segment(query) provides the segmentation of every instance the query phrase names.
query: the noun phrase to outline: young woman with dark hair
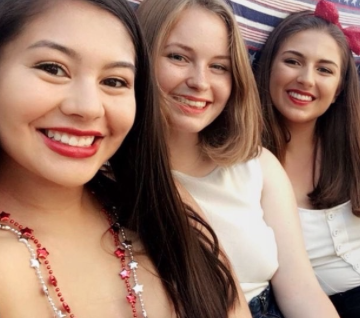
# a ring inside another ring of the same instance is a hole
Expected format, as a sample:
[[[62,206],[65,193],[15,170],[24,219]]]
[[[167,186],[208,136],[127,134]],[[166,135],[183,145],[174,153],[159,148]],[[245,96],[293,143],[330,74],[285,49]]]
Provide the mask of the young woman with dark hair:
[[[360,29],[354,28],[343,29],[339,22],[336,7],[331,3],[323,0],[318,3],[315,12],[305,11],[292,14],[275,28],[264,47],[256,71],[266,128],[263,138],[265,146],[273,152],[282,163],[291,181],[294,188],[308,254],[319,283],[334,303],[341,317],[346,318],[354,318],[360,316],[360,165],[360,107],[360,90],[358,76],[352,53],[360,54]]]
[[[180,200],[168,164],[160,114],[149,65],[149,57],[134,13],[124,0],[1,0],[0,8],[0,212],[0,317],[14,318],[25,317],[102,317],[223,318],[239,316],[236,287],[212,231],[200,217]]]

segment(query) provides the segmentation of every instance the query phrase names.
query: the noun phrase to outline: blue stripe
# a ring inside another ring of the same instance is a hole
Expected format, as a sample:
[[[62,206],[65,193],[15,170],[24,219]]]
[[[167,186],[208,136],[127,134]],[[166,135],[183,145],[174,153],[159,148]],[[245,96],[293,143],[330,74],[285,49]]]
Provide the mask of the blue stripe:
[[[237,15],[252,21],[271,26],[275,26],[280,23],[282,19],[254,10],[240,4],[232,2],[232,4],[235,15]]]

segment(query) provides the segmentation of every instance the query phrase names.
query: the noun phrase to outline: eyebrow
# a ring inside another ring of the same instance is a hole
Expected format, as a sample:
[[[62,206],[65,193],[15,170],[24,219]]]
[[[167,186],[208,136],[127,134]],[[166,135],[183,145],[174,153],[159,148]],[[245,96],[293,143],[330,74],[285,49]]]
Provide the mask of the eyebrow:
[[[29,46],[28,49],[31,49],[45,47],[59,51],[73,58],[80,59],[80,56],[72,49],[66,47],[57,43],[51,41],[45,40],[41,40]]]
[[[288,50],[286,51],[285,51],[281,54],[283,55],[287,53],[290,53],[295,55],[301,58],[305,58],[305,56],[301,53],[297,51],[293,50]],[[331,64],[338,68],[339,67],[334,61],[325,59],[321,59],[317,62],[322,63]]]
[[[164,47],[166,49],[173,46],[178,47],[179,47],[184,50],[188,52],[194,52],[194,50],[190,47],[181,43],[175,42],[168,44]],[[219,55],[214,57],[214,58],[219,59],[229,60],[231,59],[230,55]]]
[[[47,40],[41,40],[29,46],[28,49],[32,49],[45,47],[48,48],[59,51],[67,55],[72,58],[79,60],[81,60],[80,56],[76,51],[72,49],[57,43]],[[116,61],[118,62],[113,62],[106,65],[104,69],[121,68],[128,68],[134,72],[135,74],[136,70],[136,69],[135,65],[129,62],[121,61]]]

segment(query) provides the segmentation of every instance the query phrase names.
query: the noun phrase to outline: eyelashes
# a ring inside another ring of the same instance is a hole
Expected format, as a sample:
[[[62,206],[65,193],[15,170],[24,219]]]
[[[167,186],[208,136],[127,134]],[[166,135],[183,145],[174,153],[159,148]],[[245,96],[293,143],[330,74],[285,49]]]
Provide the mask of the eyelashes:
[[[65,72],[65,67],[57,63],[53,62],[44,62],[38,64],[34,66],[34,68],[41,70],[52,76],[59,77],[70,77],[70,76],[66,70]],[[111,88],[117,88],[130,87],[129,83],[125,79],[113,77],[109,77],[102,80],[100,83]]]
[[[63,67],[59,64],[52,62],[46,63],[48,62],[45,62],[35,65],[36,70],[37,69],[42,70],[47,73],[51,75],[56,76],[62,77],[67,76],[67,74]]]

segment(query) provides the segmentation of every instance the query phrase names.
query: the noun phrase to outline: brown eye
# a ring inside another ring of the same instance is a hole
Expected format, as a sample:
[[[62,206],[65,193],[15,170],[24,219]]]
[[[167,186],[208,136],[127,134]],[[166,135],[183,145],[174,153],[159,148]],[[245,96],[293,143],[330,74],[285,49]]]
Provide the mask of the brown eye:
[[[179,54],[173,53],[172,53],[168,55],[168,59],[169,58],[173,60],[181,62],[185,61],[185,57]]]
[[[120,79],[114,78],[110,78],[103,80],[101,83],[107,86],[113,87],[116,88],[127,87],[128,85],[126,81]]]
[[[67,75],[63,68],[59,65],[55,63],[42,63],[37,65],[36,64],[35,68],[42,70],[52,75],[57,76],[65,76]]]

